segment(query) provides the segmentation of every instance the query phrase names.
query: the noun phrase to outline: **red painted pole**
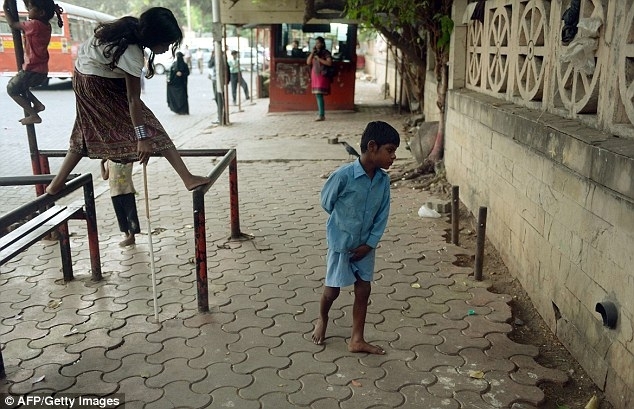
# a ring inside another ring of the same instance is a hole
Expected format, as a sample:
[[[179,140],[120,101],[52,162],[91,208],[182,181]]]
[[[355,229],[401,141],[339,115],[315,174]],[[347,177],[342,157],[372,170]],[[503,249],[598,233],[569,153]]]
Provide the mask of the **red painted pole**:
[[[237,156],[234,156],[229,165],[229,175],[230,197],[231,228],[231,239],[239,239],[241,236],[239,214],[238,185],[237,158]]]
[[[196,189],[193,193],[194,232],[195,246],[196,275],[197,279],[197,292],[198,308],[199,312],[209,312],[208,291],[207,266],[206,234],[204,191],[200,189]]]

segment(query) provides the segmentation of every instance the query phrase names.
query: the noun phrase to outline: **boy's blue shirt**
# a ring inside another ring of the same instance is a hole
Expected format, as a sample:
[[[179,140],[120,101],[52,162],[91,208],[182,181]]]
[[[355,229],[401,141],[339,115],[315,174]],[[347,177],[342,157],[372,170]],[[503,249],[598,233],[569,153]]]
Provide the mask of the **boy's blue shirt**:
[[[389,214],[390,202],[390,178],[383,169],[377,169],[372,180],[368,177],[358,158],[353,162],[342,166],[330,175],[321,192],[321,204],[324,210],[330,215],[327,222],[327,239],[329,248],[334,251],[345,253],[363,244],[376,248],[384,232]]]

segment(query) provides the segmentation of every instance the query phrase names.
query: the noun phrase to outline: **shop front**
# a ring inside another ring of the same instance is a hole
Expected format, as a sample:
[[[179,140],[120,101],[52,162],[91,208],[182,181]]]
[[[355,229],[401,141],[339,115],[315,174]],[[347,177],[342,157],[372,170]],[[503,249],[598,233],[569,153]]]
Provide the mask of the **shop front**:
[[[307,58],[314,46],[316,36],[324,37],[327,49],[332,53],[335,72],[331,82],[331,93],[324,98],[327,111],[340,110],[354,110],[354,105],[356,62],[357,26],[352,24],[325,23],[327,24],[271,24],[271,38],[270,75],[268,83],[269,99],[269,112],[306,111],[316,111],[316,102],[311,90],[310,70],[311,66],[307,65]]]

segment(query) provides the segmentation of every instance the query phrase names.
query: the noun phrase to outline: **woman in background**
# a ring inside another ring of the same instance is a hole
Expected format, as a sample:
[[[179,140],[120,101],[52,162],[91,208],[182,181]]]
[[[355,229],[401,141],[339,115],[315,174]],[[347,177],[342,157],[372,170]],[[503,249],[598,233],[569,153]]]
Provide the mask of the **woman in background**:
[[[176,52],[176,59],[172,65],[167,80],[167,99],[168,107],[174,112],[180,115],[188,115],[189,113],[187,85],[190,72],[189,68],[184,59],[184,54],[181,52]]]

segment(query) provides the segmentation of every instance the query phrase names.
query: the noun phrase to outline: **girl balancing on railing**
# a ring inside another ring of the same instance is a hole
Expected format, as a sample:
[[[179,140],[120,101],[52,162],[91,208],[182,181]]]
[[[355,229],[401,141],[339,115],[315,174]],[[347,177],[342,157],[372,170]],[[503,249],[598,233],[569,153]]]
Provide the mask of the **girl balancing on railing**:
[[[127,16],[111,22],[99,24],[93,37],[80,46],[73,79],[73,86],[76,98],[76,117],[70,140],[70,146],[58,173],[46,190],[50,194],[56,194],[61,190],[68,176],[83,157],[111,159],[124,162],[137,160],[146,165],[152,153],[160,153],[166,158],[180,177],[188,190],[211,182],[209,178],[191,174],[163,127],[153,113],[140,99],[141,87],[140,74],[144,64],[144,49],[150,49],[150,54],[146,78],[151,78],[154,73],[153,64],[154,56],[171,49],[172,55],[182,42],[183,35],[176,19],[170,10],[160,7],[147,9],[139,18]]]
[[[29,125],[43,122],[39,114],[46,107],[31,93],[30,88],[41,85],[48,78],[48,63],[49,59],[48,46],[51,39],[52,28],[49,22],[56,13],[59,27],[63,26],[61,15],[63,10],[51,0],[35,0],[25,1],[28,12],[29,20],[22,22],[16,21],[9,8],[8,0],[5,0],[3,5],[4,13],[8,24],[12,29],[24,32],[25,44],[24,62],[19,72],[9,82],[7,86],[7,94],[23,108],[27,115],[19,121],[24,125]]]

